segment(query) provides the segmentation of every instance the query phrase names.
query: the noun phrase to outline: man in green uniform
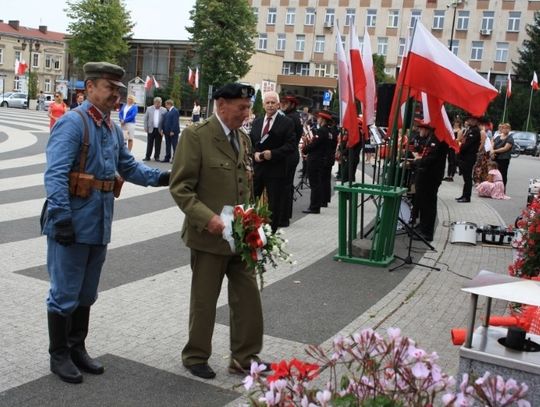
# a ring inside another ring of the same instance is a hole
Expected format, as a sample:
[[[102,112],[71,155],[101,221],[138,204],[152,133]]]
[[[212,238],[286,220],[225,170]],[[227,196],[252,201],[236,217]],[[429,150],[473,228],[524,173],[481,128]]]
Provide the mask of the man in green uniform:
[[[206,379],[215,378],[215,373],[208,364],[216,313],[216,306],[224,276],[228,277],[228,292],[230,311],[231,352],[230,373],[241,373],[243,369],[248,369],[252,360],[259,361],[257,354],[262,350],[263,322],[261,302],[254,271],[248,268],[239,255],[233,254],[227,241],[223,239],[222,232],[225,226],[219,215],[224,205],[246,204],[252,196],[252,164],[250,139],[241,129],[243,121],[248,117],[254,89],[250,86],[234,83],[223,86],[214,93],[215,108],[214,113],[208,120],[196,125],[187,127],[182,133],[179,146],[173,163],[170,186],[172,196],[186,216],[182,231],[182,238],[191,251],[192,278],[189,323],[189,339],[182,352],[183,365],[194,375]]]

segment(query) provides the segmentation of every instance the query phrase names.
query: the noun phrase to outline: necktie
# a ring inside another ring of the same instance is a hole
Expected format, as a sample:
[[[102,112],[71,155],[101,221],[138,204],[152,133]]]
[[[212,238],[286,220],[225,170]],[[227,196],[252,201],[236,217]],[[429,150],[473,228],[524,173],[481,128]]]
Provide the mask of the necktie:
[[[270,126],[272,118],[273,117],[268,117],[262,134],[263,137],[268,134],[269,130],[270,130]]]
[[[236,135],[235,131],[231,131],[228,136],[229,137],[229,141],[236,155],[236,157],[238,157],[239,151],[237,144]]]

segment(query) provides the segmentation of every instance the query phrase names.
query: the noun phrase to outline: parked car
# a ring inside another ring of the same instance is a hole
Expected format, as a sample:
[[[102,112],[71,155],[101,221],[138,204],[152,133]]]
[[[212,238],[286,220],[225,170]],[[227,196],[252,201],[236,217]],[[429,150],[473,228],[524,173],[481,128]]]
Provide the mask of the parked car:
[[[54,95],[50,94],[44,94],[45,99],[44,104],[44,110],[48,110],[49,106],[54,102]],[[39,105],[36,105],[36,110],[39,110]]]
[[[536,133],[523,131],[516,131],[511,133],[515,144],[519,146],[521,150],[520,153],[534,156],[538,156],[540,153],[540,147],[539,145],[540,141],[538,136]]]
[[[0,95],[0,107],[8,107],[27,108],[27,94],[16,92],[7,92]]]

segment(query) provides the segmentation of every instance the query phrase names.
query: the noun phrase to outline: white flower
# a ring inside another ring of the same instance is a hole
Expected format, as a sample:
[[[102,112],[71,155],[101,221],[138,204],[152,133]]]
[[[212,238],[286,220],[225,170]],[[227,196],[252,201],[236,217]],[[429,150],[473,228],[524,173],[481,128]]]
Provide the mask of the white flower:
[[[316,397],[319,402],[321,405],[322,406],[327,406],[331,398],[331,392],[328,390],[324,390],[324,391],[320,392],[322,391],[317,392]]]
[[[246,376],[243,380],[243,384],[245,389],[248,390],[252,387],[254,380],[252,376]]]

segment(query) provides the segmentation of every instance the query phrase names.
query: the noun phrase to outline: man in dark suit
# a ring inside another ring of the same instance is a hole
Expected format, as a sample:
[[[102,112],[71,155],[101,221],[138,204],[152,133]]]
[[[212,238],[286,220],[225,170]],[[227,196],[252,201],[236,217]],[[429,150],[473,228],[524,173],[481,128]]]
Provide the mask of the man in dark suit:
[[[294,122],[295,136],[295,148],[292,154],[288,155],[287,160],[286,189],[287,193],[283,201],[284,207],[282,213],[282,218],[279,224],[280,227],[285,227],[289,226],[289,221],[292,216],[294,191],[294,183],[296,171],[300,158],[298,145],[303,134],[303,126],[297,109],[298,101],[294,95],[287,95],[281,99],[281,110]]]
[[[222,236],[225,225],[219,214],[225,205],[243,204],[252,194],[251,184],[252,174],[251,147],[249,137],[241,129],[242,123],[249,116],[254,89],[250,86],[231,82],[214,92],[215,107],[214,113],[210,118],[197,125],[186,127],[183,132],[173,162],[170,186],[171,195],[185,215],[185,219],[181,234],[186,246],[191,249],[191,259],[192,275],[189,326],[189,339],[182,352],[183,365],[194,375],[206,379],[215,378],[215,373],[208,364],[212,349],[212,338],[216,314],[216,306],[224,276],[227,276],[230,313],[230,344],[231,358],[229,369],[231,373],[249,374],[249,368],[252,360],[259,361],[258,354],[262,350],[263,336],[263,323],[262,306],[255,273],[238,254],[232,253],[229,244]]]
[[[254,191],[255,197],[259,197],[266,188],[269,208],[272,213],[271,227],[275,233],[283,216],[284,206],[283,201],[288,193],[286,180],[287,174],[287,161],[289,156],[293,154],[296,147],[294,122],[279,111],[279,95],[275,92],[268,92],[264,94],[263,103],[265,115],[254,120],[251,131],[250,136],[254,151]]]
[[[171,146],[172,148],[172,154],[174,155],[177,146],[180,129],[179,122],[179,111],[175,108],[173,100],[170,99],[165,102],[165,107],[167,110],[163,120],[163,134],[165,139],[166,145],[165,152],[165,156],[162,162],[169,162],[171,159]]]
[[[83,93],[78,93],[76,99],[76,101],[70,105],[70,110],[72,110],[80,106],[81,106],[85,99],[85,97]]]
[[[470,116],[467,121],[469,125],[467,129],[464,133],[459,153],[457,158],[460,171],[463,177],[464,183],[461,197],[456,198],[457,202],[462,203],[470,202],[473,182],[472,175],[474,165],[476,161],[481,139],[480,129],[478,125],[478,117]]]

